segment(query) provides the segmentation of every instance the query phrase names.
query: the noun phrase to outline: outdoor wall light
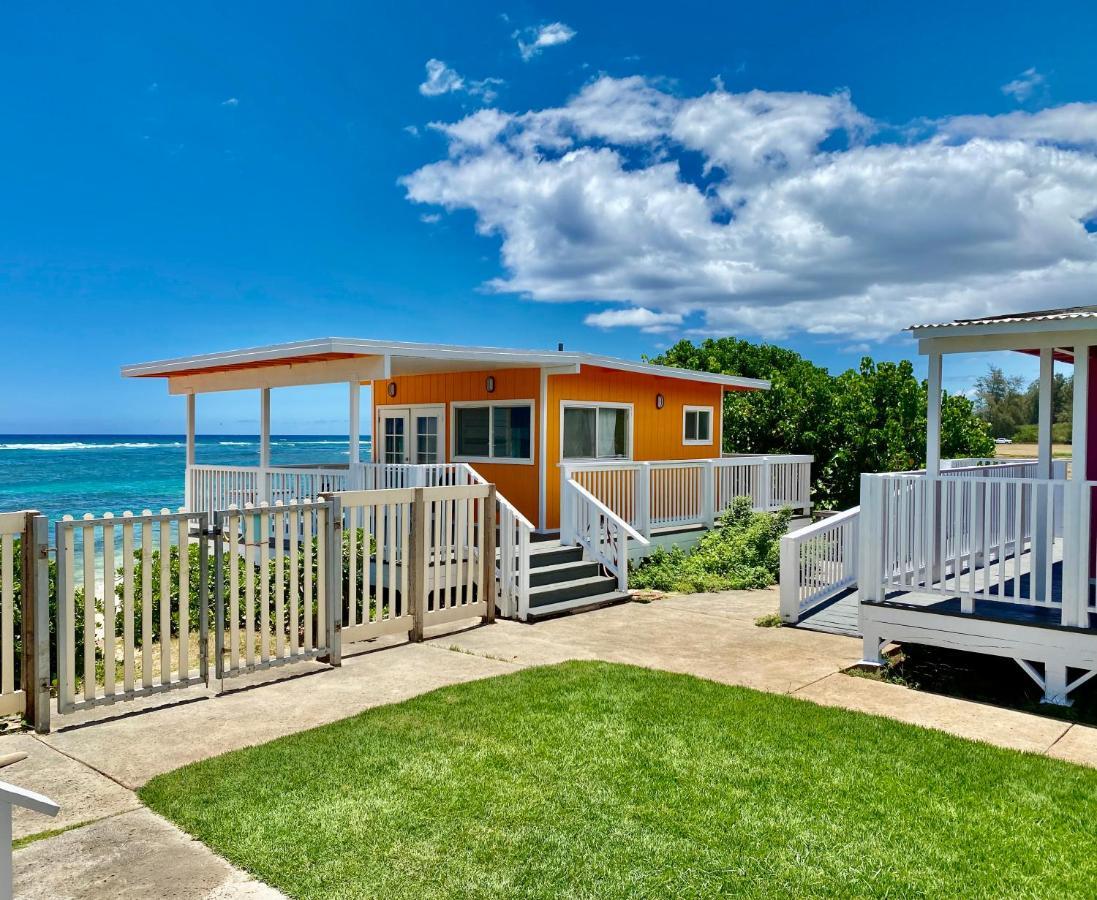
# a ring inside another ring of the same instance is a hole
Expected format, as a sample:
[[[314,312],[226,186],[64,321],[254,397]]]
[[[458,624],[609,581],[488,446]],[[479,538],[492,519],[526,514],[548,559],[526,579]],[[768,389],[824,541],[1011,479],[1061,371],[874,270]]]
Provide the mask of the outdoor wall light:
[[[389,382],[387,389],[388,396],[391,398],[395,397],[397,393],[397,386],[395,382]]]
[[[494,393],[496,384],[494,376],[490,375],[486,379],[486,389],[488,393]]]
[[[665,396],[661,393],[657,393],[655,400],[655,405],[657,409],[662,409],[665,404]]]

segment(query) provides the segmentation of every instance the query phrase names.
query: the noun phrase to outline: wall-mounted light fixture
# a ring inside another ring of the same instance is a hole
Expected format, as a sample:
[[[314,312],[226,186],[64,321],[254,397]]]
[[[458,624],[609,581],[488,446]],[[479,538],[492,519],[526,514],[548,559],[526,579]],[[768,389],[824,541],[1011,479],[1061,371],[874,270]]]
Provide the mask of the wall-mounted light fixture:
[[[655,405],[657,409],[662,409],[665,404],[665,396],[661,393],[657,393],[655,400]]]
[[[488,393],[493,393],[496,387],[495,376],[489,375],[486,379],[486,389]]]
[[[397,391],[397,386],[395,382],[390,381],[387,388],[387,393],[390,398],[395,398]]]

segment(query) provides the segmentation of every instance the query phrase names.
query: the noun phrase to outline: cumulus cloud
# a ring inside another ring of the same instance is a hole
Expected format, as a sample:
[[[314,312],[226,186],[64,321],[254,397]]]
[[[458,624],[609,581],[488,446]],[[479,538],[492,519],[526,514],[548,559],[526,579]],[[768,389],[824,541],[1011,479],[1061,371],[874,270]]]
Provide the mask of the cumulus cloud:
[[[611,309],[585,316],[584,324],[605,329],[620,327],[636,327],[647,333],[661,333],[671,330],[671,326],[676,326],[682,323],[682,315],[675,313],[659,313],[643,308],[630,308],[626,309]]]
[[[1029,68],[1016,78],[1005,84],[1001,88],[1002,92],[1020,102],[1026,101],[1039,89],[1045,84],[1046,80],[1045,76],[1037,72],[1036,68]]]
[[[1097,275],[1097,238],[1085,226],[1097,220],[1097,104],[1079,104],[1033,113],[959,117],[935,123],[919,138],[898,143],[877,130],[846,93],[729,92],[720,85],[700,96],[678,97],[644,78],[595,80],[563,106],[516,114],[493,109],[432,126],[446,136],[449,154],[402,179],[410,201],[475,212],[478,233],[500,238],[503,274],[486,287],[542,301],[600,301],[623,306],[586,317],[590,326],[679,329],[690,315],[691,332],[748,333],[774,338],[798,331],[832,336],[846,343],[884,337],[914,321],[1091,302]]]
[[[518,42],[519,50],[523,60],[528,61],[541,53],[544,49],[566,43],[573,39],[578,32],[560,21],[542,26],[517,31],[512,35]]]
[[[449,93],[465,92],[480,98],[486,103],[492,104],[499,94],[495,88],[505,83],[503,79],[491,77],[479,80],[467,80],[443,61],[431,58],[425,65],[427,78],[419,86],[419,92],[426,97],[440,96]]]
[[[222,102],[220,105],[224,107],[236,107],[240,104],[238,98],[234,97],[230,97]]]

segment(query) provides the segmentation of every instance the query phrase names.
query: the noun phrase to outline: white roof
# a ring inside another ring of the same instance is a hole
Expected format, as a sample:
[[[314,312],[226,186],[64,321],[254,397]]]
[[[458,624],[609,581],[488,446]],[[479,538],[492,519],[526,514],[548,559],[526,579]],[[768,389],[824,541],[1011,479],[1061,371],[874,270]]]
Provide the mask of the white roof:
[[[373,357],[383,359],[389,376],[454,372],[504,368],[532,368],[586,365],[727,386],[731,388],[769,390],[770,381],[658,365],[575,351],[530,350],[386,341],[348,338],[322,338],[128,365],[122,368],[123,377],[177,377],[307,362]]]
[[[966,331],[978,328],[1014,325],[1032,323],[1081,323],[1085,320],[1097,319],[1097,305],[1015,313],[992,316],[958,319],[947,322],[911,325],[906,331],[919,332],[946,329],[953,330],[962,329]]]

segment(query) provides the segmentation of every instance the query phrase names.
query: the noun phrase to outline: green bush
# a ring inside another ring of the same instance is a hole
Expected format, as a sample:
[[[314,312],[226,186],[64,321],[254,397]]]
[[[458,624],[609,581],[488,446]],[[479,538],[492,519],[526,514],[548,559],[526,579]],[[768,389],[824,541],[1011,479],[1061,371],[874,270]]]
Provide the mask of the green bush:
[[[1034,424],[1024,424],[1016,428],[1013,434],[1012,438],[1015,442],[1022,443],[1036,443],[1038,439],[1038,426]]]
[[[703,536],[697,546],[688,553],[677,547],[670,550],[659,548],[630,572],[630,585],[635,588],[682,592],[701,592],[763,588],[776,583],[779,570],[779,545],[781,536],[786,533],[791,514],[788,509],[772,514],[753,511],[749,497],[738,497],[719,519],[716,528]]]

